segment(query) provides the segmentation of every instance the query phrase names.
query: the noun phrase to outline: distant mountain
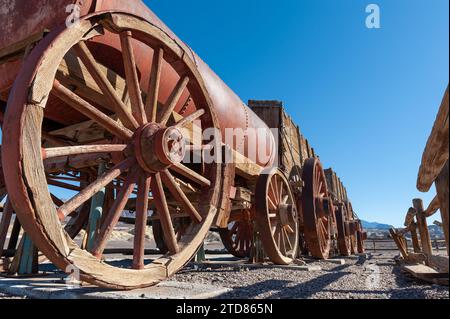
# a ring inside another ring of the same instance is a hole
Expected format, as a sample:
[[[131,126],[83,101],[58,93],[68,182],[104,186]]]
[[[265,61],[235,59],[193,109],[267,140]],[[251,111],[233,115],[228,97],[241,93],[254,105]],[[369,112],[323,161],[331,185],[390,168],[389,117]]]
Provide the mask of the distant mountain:
[[[364,229],[372,229],[387,230],[391,228],[395,228],[391,225],[374,222],[369,222],[362,220],[362,225]]]
[[[430,225],[429,228],[430,237],[433,239],[440,239],[444,238],[445,235],[444,234],[443,229],[439,226],[434,225]]]

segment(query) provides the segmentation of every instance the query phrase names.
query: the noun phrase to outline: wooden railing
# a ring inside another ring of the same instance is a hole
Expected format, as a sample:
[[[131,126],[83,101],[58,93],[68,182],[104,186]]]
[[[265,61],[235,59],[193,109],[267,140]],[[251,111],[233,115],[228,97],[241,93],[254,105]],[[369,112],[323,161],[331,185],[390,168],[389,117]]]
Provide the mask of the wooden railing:
[[[399,229],[390,229],[390,233],[396,244],[404,261],[414,264],[424,264],[433,268],[441,273],[448,273],[448,257],[438,256],[434,255],[427,222],[427,218],[434,216],[439,210],[441,214],[442,223],[437,223],[442,227],[445,238],[445,245],[448,256],[449,250],[449,90],[447,88],[436,119],[435,123],[423,154],[422,162],[419,171],[417,185],[418,190],[422,192],[429,192],[434,183],[437,194],[425,210],[422,199],[413,199],[413,205],[407,212],[404,224],[405,228]],[[412,243],[412,251],[408,250],[408,245],[405,236],[406,234],[410,234]]]

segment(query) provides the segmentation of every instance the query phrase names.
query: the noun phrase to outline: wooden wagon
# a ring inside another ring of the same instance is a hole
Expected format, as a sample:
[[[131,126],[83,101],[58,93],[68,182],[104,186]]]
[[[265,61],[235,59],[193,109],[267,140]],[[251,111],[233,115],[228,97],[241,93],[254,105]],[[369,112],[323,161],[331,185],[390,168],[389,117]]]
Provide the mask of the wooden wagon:
[[[330,254],[334,222],[334,204],[330,197],[322,165],[307,141],[281,108],[272,110],[280,114],[274,128],[281,130],[278,149],[274,136],[269,129],[270,109],[252,102],[248,108],[187,45],[179,39],[140,1],[91,1],[58,0],[51,3],[45,0],[15,1],[0,13],[0,20],[5,21],[0,39],[0,88],[3,137],[2,150],[2,170],[8,197],[2,218],[2,228],[6,229],[14,211],[27,235],[20,243],[22,248],[31,243],[62,271],[78,273],[81,280],[100,286],[116,289],[129,289],[154,285],[172,275],[192,259],[211,228],[218,227],[226,248],[235,255],[245,257],[252,251],[255,228],[271,261],[278,264],[289,264],[297,258],[299,242],[316,258],[328,258]],[[135,211],[132,262],[119,266],[104,259],[105,249],[125,210]],[[153,235],[163,256],[145,260],[146,228],[148,224],[152,225]],[[250,131],[256,129],[254,142],[245,134],[229,143],[223,138],[228,128]],[[78,8],[80,19],[67,18],[67,8]],[[264,156],[251,158],[249,150],[252,144]],[[27,260],[37,253],[35,248],[25,256]],[[280,169],[272,166],[278,157]],[[23,16],[29,17],[19,29]],[[14,238],[11,247],[18,244]]]

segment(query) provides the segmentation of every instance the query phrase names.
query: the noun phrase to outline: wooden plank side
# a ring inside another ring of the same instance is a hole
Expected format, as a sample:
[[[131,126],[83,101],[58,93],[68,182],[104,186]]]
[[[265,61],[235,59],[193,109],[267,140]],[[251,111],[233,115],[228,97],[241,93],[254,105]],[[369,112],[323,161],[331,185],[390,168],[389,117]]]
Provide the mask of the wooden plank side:
[[[327,183],[328,191],[332,193],[334,193],[333,184],[333,170],[330,168],[325,170],[325,175]]]
[[[302,148],[302,134],[301,134],[299,126],[297,126],[297,140],[299,152],[300,159],[300,163],[301,163],[300,167],[303,167],[304,163],[306,159],[303,153]]]
[[[282,161],[281,163],[287,175],[287,176],[298,175],[300,169],[303,165],[302,157],[300,153],[299,130],[290,117],[283,111],[282,117],[283,121],[282,126],[284,128],[281,133],[282,143],[282,155],[281,157]]]
[[[301,152],[303,160],[303,163],[309,158],[307,142],[304,136],[302,134],[301,139]]]

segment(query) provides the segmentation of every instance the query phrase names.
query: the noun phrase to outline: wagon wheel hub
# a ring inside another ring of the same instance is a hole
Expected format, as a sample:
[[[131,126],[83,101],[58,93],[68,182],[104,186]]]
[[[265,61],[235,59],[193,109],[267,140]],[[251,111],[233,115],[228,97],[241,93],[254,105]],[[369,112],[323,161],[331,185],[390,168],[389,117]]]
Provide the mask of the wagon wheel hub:
[[[332,200],[328,197],[317,197],[315,200],[316,209],[319,217],[321,218],[326,217],[332,216],[334,209],[332,204]]]
[[[138,129],[135,137],[136,157],[141,167],[146,171],[150,173],[154,173],[162,171],[178,163],[181,163],[185,156],[186,152],[186,142],[181,130],[176,127],[163,127],[162,125],[155,123],[149,123]]]
[[[289,225],[289,224],[294,222],[297,214],[296,213],[295,207],[291,204],[281,203],[278,208],[279,212],[279,218],[282,225],[285,226]]]

